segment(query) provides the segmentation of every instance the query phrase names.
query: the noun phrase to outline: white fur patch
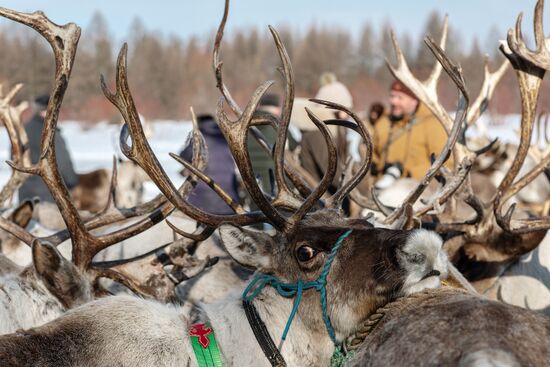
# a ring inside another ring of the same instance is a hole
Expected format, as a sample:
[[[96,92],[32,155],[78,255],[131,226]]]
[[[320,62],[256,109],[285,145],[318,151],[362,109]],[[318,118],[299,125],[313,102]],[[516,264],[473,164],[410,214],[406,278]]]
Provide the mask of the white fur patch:
[[[464,355],[460,360],[458,366],[463,367],[520,367],[520,364],[515,357],[510,352],[499,349],[483,349]]]
[[[442,248],[442,239],[434,232],[428,231],[424,229],[417,229],[409,237],[399,257],[400,263],[407,273],[403,288],[404,293],[408,295],[429,288],[439,288],[441,279],[446,279],[448,275],[448,259],[446,254]],[[433,271],[440,273],[428,276]]]
[[[55,319],[65,312],[65,308],[56,297],[52,295],[44,285],[40,281],[23,279],[17,274],[10,274],[0,278],[0,335],[14,332],[18,329],[27,329],[33,327],[38,326]]]

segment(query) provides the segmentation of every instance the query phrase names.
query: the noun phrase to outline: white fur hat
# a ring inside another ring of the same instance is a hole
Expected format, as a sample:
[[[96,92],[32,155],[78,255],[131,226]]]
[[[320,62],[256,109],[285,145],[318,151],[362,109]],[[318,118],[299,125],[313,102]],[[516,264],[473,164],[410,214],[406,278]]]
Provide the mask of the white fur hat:
[[[334,111],[323,106],[312,102],[305,98],[295,98],[291,118],[291,125],[303,131],[309,131],[318,130],[307,114],[305,109],[306,107],[312,111],[321,121],[335,118]],[[329,126],[329,130],[333,133],[335,133],[335,126]]]
[[[315,97],[316,99],[320,99],[329,101],[337,103],[349,108],[353,108],[353,100],[351,95],[347,87],[343,84],[335,80],[332,82],[325,85],[320,88]]]

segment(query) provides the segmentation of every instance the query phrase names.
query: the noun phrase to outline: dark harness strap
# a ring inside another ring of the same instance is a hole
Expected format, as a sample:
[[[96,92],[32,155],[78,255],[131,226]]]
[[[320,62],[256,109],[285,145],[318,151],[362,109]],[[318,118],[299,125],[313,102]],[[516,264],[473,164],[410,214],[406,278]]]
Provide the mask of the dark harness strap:
[[[246,316],[255,336],[257,341],[265,355],[273,367],[287,367],[286,363],[269,334],[264,322],[261,319],[254,305],[250,301],[243,300],[243,306]]]

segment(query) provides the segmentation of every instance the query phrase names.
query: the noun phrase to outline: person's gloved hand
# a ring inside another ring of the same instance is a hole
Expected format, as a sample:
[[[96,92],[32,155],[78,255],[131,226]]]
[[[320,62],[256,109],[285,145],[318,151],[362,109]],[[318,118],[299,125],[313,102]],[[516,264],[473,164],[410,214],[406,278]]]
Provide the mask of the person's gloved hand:
[[[385,189],[393,185],[395,181],[401,177],[402,173],[401,165],[397,164],[389,164],[385,167],[383,176],[375,183],[375,188],[379,190]]]

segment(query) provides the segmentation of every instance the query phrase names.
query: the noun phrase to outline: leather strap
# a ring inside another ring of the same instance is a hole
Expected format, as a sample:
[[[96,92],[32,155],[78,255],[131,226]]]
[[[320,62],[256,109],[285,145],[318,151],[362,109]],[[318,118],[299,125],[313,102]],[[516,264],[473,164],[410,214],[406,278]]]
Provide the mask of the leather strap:
[[[243,300],[243,306],[246,316],[258,343],[267,358],[273,367],[287,367],[286,363],[269,334],[264,322],[261,319],[254,305],[250,301]]]

